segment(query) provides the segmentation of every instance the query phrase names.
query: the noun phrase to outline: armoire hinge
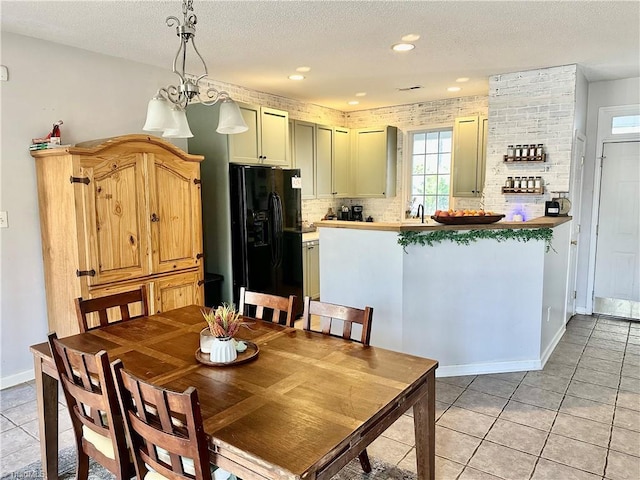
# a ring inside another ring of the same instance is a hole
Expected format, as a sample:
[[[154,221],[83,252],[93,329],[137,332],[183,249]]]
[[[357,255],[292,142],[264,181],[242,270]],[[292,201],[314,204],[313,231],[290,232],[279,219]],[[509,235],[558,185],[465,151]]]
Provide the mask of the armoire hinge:
[[[71,176],[70,179],[70,183],[81,183],[89,186],[90,180],[88,177],[81,178],[83,177],[75,177]]]
[[[204,254],[203,253],[199,253],[196,255],[196,259],[198,260],[202,258],[204,258]]]
[[[201,179],[196,178],[193,180],[194,184],[198,185],[201,184]]]
[[[95,276],[96,272],[94,269],[90,269],[92,270],[86,270],[82,271],[78,270],[77,269],[76,274],[78,277],[85,276]]]
[[[200,280],[197,282],[198,286],[202,286],[205,282],[204,280]]]

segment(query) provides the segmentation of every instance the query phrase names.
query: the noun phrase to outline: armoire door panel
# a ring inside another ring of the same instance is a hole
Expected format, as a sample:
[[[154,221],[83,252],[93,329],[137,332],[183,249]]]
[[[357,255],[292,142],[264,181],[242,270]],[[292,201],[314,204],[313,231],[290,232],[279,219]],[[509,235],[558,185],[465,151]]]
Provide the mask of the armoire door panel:
[[[144,164],[143,154],[130,154],[109,158],[97,159],[83,159],[81,163],[80,174],[89,179],[89,183],[83,188],[85,213],[86,270],[96,273],[88,276],[88,285],[96,285],[146,275],[150,272],[146,254],[148,233],[146,218]]]
[[[154,281],[152,286],[154,298],[154,309],[151,313],[158,313],[194,304],[199,305],[204,305],[203,289],[199,272],[198,271],[173,275],[172,276]]]
[[[160,273],[193,267],[199,264],[198,254],[202,252],[199,226],[201,222],[200,201],[200,186],[197,182],[199,169],[199,164],[185,162],[177,164],[158,154],[148,154],[148,162],[154,167],[150,169],[150,226],[151,230],[153,273]]]

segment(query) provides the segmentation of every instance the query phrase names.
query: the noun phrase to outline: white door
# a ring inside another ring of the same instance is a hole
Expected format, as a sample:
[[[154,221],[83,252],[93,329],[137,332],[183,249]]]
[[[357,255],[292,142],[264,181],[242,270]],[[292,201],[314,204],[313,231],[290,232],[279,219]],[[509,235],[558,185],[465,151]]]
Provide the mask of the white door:
[[[601,178],[600,201],[598,218],[594,290],[594,312],[632,318],[640,318],[640,160],[640,142],[604,143]]]
[[[580,221],[582,198],[583,169],[585,152],[586,138],[581,134],[576,132],[572,157],[571,176],[569,198],[571,202],[571,207],[570,214],[572,218],[569,258],[568,277],[567,282],[567,304],[565,314],[565,324],[576,312],[576,293],[577,271],[577,261],[579,249],[578,240],[580,229]]]

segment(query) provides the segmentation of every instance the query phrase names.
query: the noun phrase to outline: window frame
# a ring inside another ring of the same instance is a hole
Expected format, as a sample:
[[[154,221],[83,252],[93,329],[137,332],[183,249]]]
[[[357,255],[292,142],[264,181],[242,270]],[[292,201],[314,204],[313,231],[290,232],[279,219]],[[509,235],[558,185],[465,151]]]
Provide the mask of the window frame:
[[[403,221],[410,220],[405,217],[405,206],[413,199],[412,190],[413,156],[413,139],[415,134],[439,132],[446,131],[450,131],[452,135],[451,143],[451,160],[449,177],[452,178],[453,156],[454,142],[453,135],[454,123],[444,123],[440,124],[416,127],[406,130],[404,137],[404,152],[407,152],[403,156],[403,198],[400,204],[400,217]],[[453,199],[452,194],[451,183],[449,189],[449,205],[451,209]]]

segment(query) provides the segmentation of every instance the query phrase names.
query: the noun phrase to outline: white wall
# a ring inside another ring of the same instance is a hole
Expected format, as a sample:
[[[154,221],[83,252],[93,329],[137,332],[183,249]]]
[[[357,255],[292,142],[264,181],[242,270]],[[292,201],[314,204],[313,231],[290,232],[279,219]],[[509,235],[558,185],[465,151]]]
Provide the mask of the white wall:
[[[640,104],[640,77],[620,80],[597,82],[589,84],[586,130],[587,137],[582,197],[581,224],[581,229],[578,241],[580,245],[578,264],[578,273],[576,307],[581,313],[592,313],[586,311],[587,305],[587,298],[591,293],[587,291],[589,251],[591,247],[590,238],[593,210],[594,179],[596,163],[597,139],[597,127],[599,108],[604,107]]]
[[[148,100],[162,84],[174,80],[170,71],[3,32],[2,37],[2,64],[9,68],[9,82],[1,82],[1,173],[0,210],[8,211],[10,228],[0,230],[0,381],[2,386],[28,379],[33,367],[28,345],[44,341],[48,332],[34,161],[27,150],[32,138],[47,135],[55,121],[62,119],[62,143],[67,144],[124,134],[141,133]]]

